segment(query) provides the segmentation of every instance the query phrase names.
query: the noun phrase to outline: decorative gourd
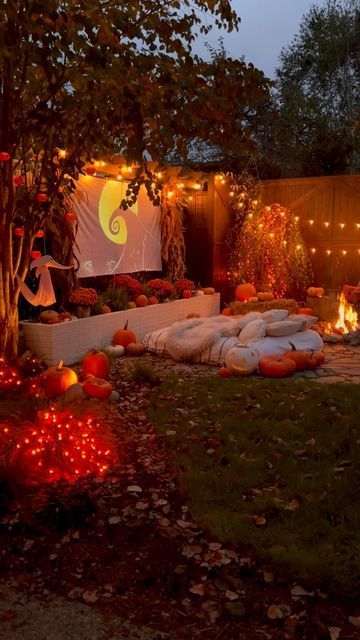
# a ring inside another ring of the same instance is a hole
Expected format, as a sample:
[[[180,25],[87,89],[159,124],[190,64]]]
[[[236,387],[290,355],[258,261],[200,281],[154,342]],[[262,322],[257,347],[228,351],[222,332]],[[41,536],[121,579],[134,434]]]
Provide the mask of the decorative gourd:
[[[128,304],[128,309],[135,309],[137,306],[135,302],[133,301],[129,301]]]
[[[205,295],[214,295],[215,293],[215,288],[211,287],[202,288]]]
[[[200,314],[195,312],[190,312],[192,313],[187,314],[186,319],[200,318],[201,316]]]
[[[82,361],[82,371],[84,376],[91,375],[95,376],[99,378],[108,379],[110,370],[110,366],[109,361],[107,356],[104,352],[95,350],[91,350],[88,354],[86,354]]]
[[[245,284],[240,284],[236,286],[235,292],[235,296],[236,300],[241,302],[246,301],[251,297],[256,295],[256,290],[254,286],[250,283],[243,283]]]
[[[258,292],[257,295],[259,301],[273,301],[274,299],[274,294],[270,292]]]
[[[325,357],[323,353],[318,351],[317,352],[313,351],[309,352],[308,351],[307,369],[315,369],[321,365],[325,361]]]
[[[259,300],[258,296],[251,296],[248,300],[249,303],[255,303],[259,301]]]
[[[314,316],[314,310],[311,308],[300,308],[297,313],[301,315],[307,315]]]
[[[184,289],[182,292],[182,297],[183,299],[187,299],[191,298],[192,293],[191,292],[189,289]]]
[[[231,308],[230,307],[226,307],[222,310],[221,315],[228,316],[232,316],[233,314],[233,312]]]
[[[231,370],[224,366],[218,370],[217,375],[224,378],[228,378],[232,376],[233,374]]]
[[[159,303],[159,301],[157,297],[155,296],[150,296],[148,299],[148,305],[154,305]]]
[[[128,324],[127,320],[123,329],[118,329],[115,333],[112,341],[114,345],[121,345],[126,348],[128,344],[133,343],[131,342],[136,342],[136,338],[135,333],[127,328]]]
[[[297,350],[295,346],[292,342],[289,342],[291,349],[283,354],[282,358],[288,358],[295,362],[295,370],[300,371],[305,370],[308,366],[308,361],[311,356],[311,352],[303,350]]]
[[[63,311],[65,312],[60,313],[59,318],[59,322],[64,322],[71,321],[72,319],[71,313],[67,311]]]
[[[277,356],[267,355],[269,356],[264,356],[260,359],[258,367],[260,374],[266,377],[280,378],[285,377],[291,375],[295,371],[296,365],[294,361],[289,358],[285,358],[282,356]]]
[[[139,342],[132,342],[127,345],[126,350],[126,351],[128,355],[137,356],[143,355],[145,351],[145,346],[143,343]]]
[[[235,375],[249,375],[256,370],[260,357],[259,352],[255,349],[239,343],[230,349],[225,356],[225,366]]]
[[[121,345],[108,345],[105,349],[106,354],[110,357],[116,358],[124,355],[126,351],[125,347]]]
[[[135,298],[135,302],[137,307],[143,307],[147,306],[148,302],[148,299],[146,295],[142,294],[140,294]]]
[[[112,392],[112,387],[111,383],[104,379],[93,376],[88,376],[83,384],[83,389],[86,394],[90,397],[105,400],[109,398]]]
[[[103,304],[101,307],[100,312],[101,310],[101,314],[105,314],[110,313],[112,312],[111,308],[106,304]]]
[[[310,297],[314,297],[319,298],[323,297],[324,293],[324,289],[321,287],[309,287],[307,290],[307,295]]]
[[[60,319],[59,314],[59,313],[53,310],[45,310],[40,313],[39,318],[40,318],[40,322],[46,324],[54,324],[58,323]]]
[[[53,398],[61,396],[69,387],[78,382],[78,376],[72,369],[63,366],[63,362],[61,360],[56,367],[50,367],[42,374],[43,386],[46,397]]]

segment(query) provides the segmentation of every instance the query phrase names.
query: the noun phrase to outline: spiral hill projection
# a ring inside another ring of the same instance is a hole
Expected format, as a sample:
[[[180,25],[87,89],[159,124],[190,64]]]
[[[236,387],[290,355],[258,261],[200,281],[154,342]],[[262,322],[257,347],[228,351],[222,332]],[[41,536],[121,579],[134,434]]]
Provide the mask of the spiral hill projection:
[[[124,198],[127,187],[126,183],[110,180],[105,183],[100,195],[98,209],[99,222],[102,230],[105,235],[110,241],[120,245],[126,244],[127,240],[127,230],[126,217],[130,214],[138,216],[138,201],[125,211],[119,209],[119,205]]]

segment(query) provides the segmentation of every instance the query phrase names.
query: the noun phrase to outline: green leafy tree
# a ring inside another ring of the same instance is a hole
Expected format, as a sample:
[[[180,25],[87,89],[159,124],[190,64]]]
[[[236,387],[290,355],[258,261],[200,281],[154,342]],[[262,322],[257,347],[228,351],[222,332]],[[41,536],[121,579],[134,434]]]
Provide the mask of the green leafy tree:
[[[238,28],[239,20],[232,8],[230,0],[172,0],[155,2],[147,0],[4,0],[0,4],[0,155],[0,353],[16,355],[18,335],[18,304],[19,290],[16,277],[25,278],[35,237],[38,232],[50,230],[61,238],[72,234],[72,226],[66,222],[65,215],[80,172],[96,158],[114,159],[114,154],[137,167],[127,195],[131,203],[143,182],[154,201],[159,200],[161,184],[153,184],[153,177],[146,164],[146,157],[162,163],[174,149],[182,159],[188,142],[195,137],[234,151],[248,142],[248,133],[241,120],[245,109],[254,110],[267,94],[267,82],[263,75],[240,61],[205,63],[191,52],[196,30],[204,34],[210,29],[204,24],[202,12],[213,14],[216,25],[232,30]],[[235,76],[239,83],[234,91]]]
[[[272,137],[276,147],[272,147],[283,176],[304,175],[339,174],[360,171],[359,115],[360,107],[360,0],[327,0],[323,6],[313,6],[303,18],[298,33],[288,48],[281,50],[280,65],[276,72],[278,88],[275,97],[278,112],[271,124]]]

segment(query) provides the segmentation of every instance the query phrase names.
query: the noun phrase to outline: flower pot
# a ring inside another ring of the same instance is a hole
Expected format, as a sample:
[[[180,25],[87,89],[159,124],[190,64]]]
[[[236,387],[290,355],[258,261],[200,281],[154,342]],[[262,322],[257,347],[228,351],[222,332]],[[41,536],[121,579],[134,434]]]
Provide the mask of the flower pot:
[[[82,318],[89,317],[91,312],[91,307],[86,305],[77,305],[74,310],[75,314],[78,318]]]

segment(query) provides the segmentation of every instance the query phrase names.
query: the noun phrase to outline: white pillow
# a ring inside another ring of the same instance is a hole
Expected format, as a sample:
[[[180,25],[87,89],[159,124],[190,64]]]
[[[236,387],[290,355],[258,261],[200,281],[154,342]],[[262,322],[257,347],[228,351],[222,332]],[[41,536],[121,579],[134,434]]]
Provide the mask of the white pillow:
[[[299,321],[305,319],[304,328],[300,330],[310,329],[309,328],[318,321],[318,317],[313,316],[304,314],[294,314],[290,316],[289,315],[288,320],[291,320],[299,322]]]
[[[257,311],[253,311],[241,316],[234,316],[235,327],[236,326],[239,332],[240,331],[246,326],[246,325],[255,320],[261,319],[263,315],[261,312]]]
[[[266,336],[278,337],[290,335],[297,332],[302,330],[302,323],[297,321],[285,320],[279,322],[274,322],[266,324]]]
[[[269,310],[263,313],[262,316],[264,320],[268,323],[273,322],[279,322],[283,320],[288,317],[288,311],[285,309],[272,309],[274,310]]]
[[[265,331],[266,325],[265,321],[260,319],[256,319],[248,323],[241,331],[239,335],[239,339],[242,344],[246,344],[253,340],[260,340],[265,337]]]

